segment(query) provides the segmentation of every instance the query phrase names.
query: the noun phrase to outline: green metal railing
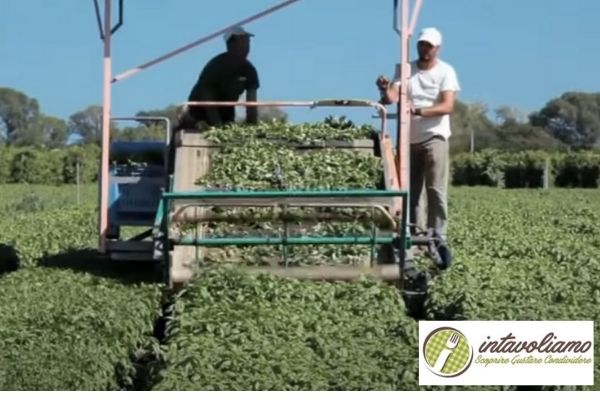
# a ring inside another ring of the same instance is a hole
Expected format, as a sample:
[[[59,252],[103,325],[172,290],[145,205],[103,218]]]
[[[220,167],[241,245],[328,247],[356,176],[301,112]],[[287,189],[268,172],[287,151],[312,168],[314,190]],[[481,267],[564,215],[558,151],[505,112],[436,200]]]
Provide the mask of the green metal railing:
[[[404,259],[405,251],[410,245],[410,238],[407,232],[407,219],[408,191],[402,190],[290,190],[286,191],[204,191],[182,192],[167,192],[163,194],[158,208],[154,227],[160,227],[163,233],[164,247],[165,252],[173,245],[215,247],[238,245],[284,245],[284,256],[287,265],[287,245],[371,245],[371,262],[372,264],[376,245],[387,244],[393,245],[400,251],[401,259]],[[287,236],[287,226],[283,235],[275,236],[253,237],[249,236],[213,237],[184,236],[177,238],[169,238],[170,216],[171,205],[178,200],[202,200],[201,206],[220,206],[219,200],[228,199],[278,199],[311,198],[317,199],[330,198],[349,198],[387,198],[400,197],[402,201],[402,213],[397,231],[394,235],[378,236],[374,224],[371,236]]]
[[[229,245],[329,245],[351,245],[392,244],[396,241],[396,237],[392,236],[382,236],[378,237],[366,236],[348,236],[344,237],[322,236],[317,237],[313,236],[287,237],[276,236],[258,237],[227,237],[199,238],[191,236],[184,236],[184,237],[172,240],[173,244],[180,245],[210,246],[217,247]]]
[[[337,198],[352,197],[356,198],[375,197],[401,197],[405,200],[409,192],[405,191],[383,190],[364,190],[300,190],[278,191],[204,191],[182,192],[168,192],[163,194],[162,198],[168,200],[205,199],[228,199],[250,198],[254,199],[259,198],[326,198],[330,197]],[[218,203],[213,204],[218,206]]]

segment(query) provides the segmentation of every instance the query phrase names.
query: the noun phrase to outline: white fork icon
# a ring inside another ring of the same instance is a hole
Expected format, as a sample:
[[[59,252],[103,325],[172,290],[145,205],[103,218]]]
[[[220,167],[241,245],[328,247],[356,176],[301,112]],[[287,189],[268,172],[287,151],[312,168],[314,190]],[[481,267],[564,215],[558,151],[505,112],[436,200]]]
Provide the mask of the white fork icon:
[[[454,332],[448,339],[445,346],[446,346],[440,353],[433,367],[433,370],[441,373],[441,372],[445,365],[449,357],[457,346],[460,341],[460,336]]]

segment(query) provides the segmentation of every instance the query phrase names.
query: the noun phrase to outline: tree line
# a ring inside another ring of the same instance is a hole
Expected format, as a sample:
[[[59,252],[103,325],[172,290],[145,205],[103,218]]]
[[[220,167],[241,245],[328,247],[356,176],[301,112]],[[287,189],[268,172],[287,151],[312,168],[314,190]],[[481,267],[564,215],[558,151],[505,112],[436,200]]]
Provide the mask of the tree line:
[[[513,107],[504,106],[490,112],[485,105],[478,103],[466,103],[458,101],[452,116],[453,132],[451,151],[455,154],[472,150],[495,149],[512,151],[523,150],[534,150],[593,149],[600,148],[600,93],[567,92],[557,98],[551,99],[538,111],[527,114]],[[25,146],[54,149],[64,147],[71,143],[96,144],[101,141],[102,106],[92,105],[74,113],[66,120],[44,114],[37,100],[13,88],[0,87],[0,146],[12,147]],[[111,127],[111,136],[120,140],[134,140],[144,138],[164,138],[164,125],[156,122],[145,121],[138,126],[121,128],[114,122]],[[135,116],[158,116],[170,118],[171,124],[176,124],[180,110],[177,106],[171,105],[161,109],[139,111]],[[267,120],[277,119],[287,121],[287,113],[275,107],[260,108],[259,119]]]
[[[75,112],[66,120],[44,114],[41,110],[38,101],[13,88],[0,87],[0,146],[29,146],[54,149],[63,147],[75,143],[84,145],[100,143],[102,128],[102,107],[98,105],[91,105],[82,110]],[[165,123],[153,121],[141,121],[138,126],[121,128],[116,122],[111,123],[111,136],[120,140],[161,139],[165,137]],[[181,110],[177,105],[170,105],[162,109],[150,110],[143,110],[136,113],[136,117],[168,117],[172,125],[176,124]],[[259,120],[275,120],[287,121],[288,115],[282,110],[275,107],[264,107],[259,112]]]

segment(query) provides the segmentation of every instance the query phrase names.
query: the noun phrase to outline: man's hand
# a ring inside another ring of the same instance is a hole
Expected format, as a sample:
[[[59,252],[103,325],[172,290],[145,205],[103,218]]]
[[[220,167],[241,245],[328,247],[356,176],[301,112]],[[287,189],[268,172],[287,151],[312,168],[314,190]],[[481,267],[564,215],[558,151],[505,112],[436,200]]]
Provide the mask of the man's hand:
[[[377,78],[376,82],[376,86],[377,86],[379,90],[387,90],[388,86],[389,88],[390,81],[388,78],[382,75],[381,75]]]
[[[411,115],[423,117],[438,117],[450,114],[453,112],[455,99],[455,92],[451,91],[443,91],[440,96],[440,101],[436,104],[430,107],[420,108],[416,108],[413,106],[410,107],[410,111]]]
[[[419,109],[414,107],[415,106],[410,106],[409,111],[411,115],[418,116],[423,116],[423,109]]]

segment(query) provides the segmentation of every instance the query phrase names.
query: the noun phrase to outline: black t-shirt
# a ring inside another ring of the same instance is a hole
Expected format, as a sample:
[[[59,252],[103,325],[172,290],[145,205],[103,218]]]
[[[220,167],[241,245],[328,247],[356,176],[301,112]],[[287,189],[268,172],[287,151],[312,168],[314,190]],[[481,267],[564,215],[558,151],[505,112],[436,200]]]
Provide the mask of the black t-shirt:
[[[192,89],[187,101],[201,101],[201,94],[203,90],[207,90],[211,93],[213,98],[203,100],[218,101],[237,101],[242,93],[247,90],[259,89],[259,80],[257,71],[250,61],[246,60],[238,66],[234,65],[228,58],[228,53],[221,53],[209,61],[200,74],[197,82]],[[235,118],[235,107],[231,106],[224,106],[219,108],[222,123],[234,122]],[[207,121],[205,107],[197,107],[190,107],[190,115],[197,121]]]

